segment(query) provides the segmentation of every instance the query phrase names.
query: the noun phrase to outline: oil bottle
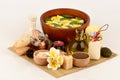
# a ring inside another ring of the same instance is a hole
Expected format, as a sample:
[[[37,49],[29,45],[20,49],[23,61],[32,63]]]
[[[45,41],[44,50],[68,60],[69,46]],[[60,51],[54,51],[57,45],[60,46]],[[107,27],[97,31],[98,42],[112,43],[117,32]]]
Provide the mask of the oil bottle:
[[[67,52],[68,54],[72,54],[77,51],[83,51],[87,52],[88,46],[86,42],[85,42],[87,37],[86,36],[85,32],[83,31],[85,30],[77,29],[75,30],[76,34],[76,35],[74,39],[70,41],[67,47]]]

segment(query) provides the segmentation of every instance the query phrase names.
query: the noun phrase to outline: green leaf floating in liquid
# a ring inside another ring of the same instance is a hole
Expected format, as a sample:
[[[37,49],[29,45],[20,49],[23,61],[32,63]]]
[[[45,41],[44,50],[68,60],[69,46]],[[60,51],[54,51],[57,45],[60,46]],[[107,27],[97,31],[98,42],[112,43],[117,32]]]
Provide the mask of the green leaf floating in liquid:
[[[47,18],[46,17],[45,22],[50,21],[51,21],[51,18]]]
[[[74,24],[82,25],[80,24],[83,24],[77,21],[73,21],[69,23],[73,25]]]
[[[66,14],[61,15],[65,18],[74,18],[75,16],[70,15]]]
[[[60,27],[62,25],[55,23],[53,23],[54,27]]]

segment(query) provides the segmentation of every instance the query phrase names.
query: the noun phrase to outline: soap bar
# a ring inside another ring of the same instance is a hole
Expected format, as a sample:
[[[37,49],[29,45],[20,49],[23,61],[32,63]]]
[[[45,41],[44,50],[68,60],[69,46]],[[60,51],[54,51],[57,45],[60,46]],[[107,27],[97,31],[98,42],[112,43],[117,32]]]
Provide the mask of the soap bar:
[[[64,60],[62,67],[62,68],[67,69],[69,69],[73,67],[73,57],[70,55],[65,55],[63,56]]]
[[[101,45],[101,41],[90,41],[89,44],[88,52],[90,56],[90,60],[91,59],[99,60],[101,55],[100,56]]]

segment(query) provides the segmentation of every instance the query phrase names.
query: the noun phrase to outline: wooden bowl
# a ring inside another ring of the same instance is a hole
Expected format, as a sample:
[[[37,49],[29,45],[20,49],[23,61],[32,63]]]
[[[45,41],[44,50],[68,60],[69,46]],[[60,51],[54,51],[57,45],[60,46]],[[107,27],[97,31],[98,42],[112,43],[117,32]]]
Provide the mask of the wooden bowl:
[[[47,55],[43,56],[41,56],[45,54],[43,53],[49,53],[49,51],[47,50],[38,50],[34,52],[34,54],[33,59],[35,63],[42,66],[46,66],[48,64],[47,60],[48,56]],[[40,57],[39,54],[42,54]]]
[[[41,23],[43,31],[46,35],[47,33],[49,37],[52,41],[57,41],[58,40],[62,41],[67,42],[72,39],[74,39],[76,34],[75,33],[75,29],[78,29],[76,28],[68,28],[70,29],[56,28],[52,27],[46,24],[44,20],[47,18],[52,16],[66,14],[71,15],[83,18],[85,22],[82,26],[81,26],[77,28],[84,29],[88,26],[90,22],[90,18],[89,17],[86,13],[79,10],[67,8],[60,8],[56,9],[50,10],[42,14],[40,18]]]
[[[82,67],[87,66],[87,65],[90,61],[90,55],[89,57],[88,53],[84,52],[76,52],[72,55],[73,57],[73,65],[77,67]]]

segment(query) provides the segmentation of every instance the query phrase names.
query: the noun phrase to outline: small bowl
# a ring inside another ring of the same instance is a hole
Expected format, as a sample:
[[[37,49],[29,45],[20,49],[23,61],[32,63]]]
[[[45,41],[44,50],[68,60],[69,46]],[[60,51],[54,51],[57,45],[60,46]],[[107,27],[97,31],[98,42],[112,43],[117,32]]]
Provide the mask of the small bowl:
[[[72,39],[74,39],[76,34],[75,31],[77,28],[84,29],[88,26],[90,22],[90,18],[89,17],[86,13],[79,10],[67,8],[60,8],[56,9],[50,10],[42,14],[40,18],[41,23],[43,31],[46,35],[47,33],[49,37],[52,41],[58,41],[58,40],[66,42],[68,42]],[[75,16],[83,18],[85,22],[82,26],[75,28],[64,29],[62,28],[55,28],[46,24],[45,21],[46,18],[57,15],[63,15],[61,14],[66,14]]]
[[[72,55],[73,57],[73,65],[77,67],[82,67],[87,66],[87,65],[90,61],[90,55],[89,57],[88,53],[84,52],[76,52]]]
[[[44,53],[49,53],[49,51],[47,50],[38,50],[34,52],[34,54],[33,59],[35,63],[42,66],[46,66],[48,64],[47,60],[48,56]]]

